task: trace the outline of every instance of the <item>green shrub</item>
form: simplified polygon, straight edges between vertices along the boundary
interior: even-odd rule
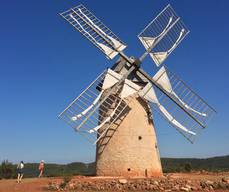
[[[184,166],[185,173],[186,172],[191,172],[192,168],[191,164],[190,163],[186,163]]]
[[[69,176],[65,176],[64,175],[63,180],[59,187],[62,189],[64,189],[67,185],[72,179],[72,176],[68,175]]]
[[[0,166],[0,178],[8,179],[12,178],[16,178],[16,166],[6,160],[4,160]]]

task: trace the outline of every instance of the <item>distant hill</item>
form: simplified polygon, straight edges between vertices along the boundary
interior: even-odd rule
[[[219,171],[229,171],[229,155],[227,156],[215,157],[203,159],[191,158],[161,158],[162,165],[164,173],[165,172],[182,172],[190,170],[194,170],[196,171],[203,170],[216,172]],[[89,164],[77,162],[76,163],[72,163],[64,165],[56,164],[46,164],[45,167],[45,176],[52,177],[70,175],[95,175],[95,163],[87,163]],[[39,173],[38,168],[39,164],[37,163],[26,163],[24,173],[25,171],[25,177],[37,177]]]
[[[229,155],[225,156],[215,157],[202,159],[192,158],[163,158],[161,159],[164,172],[177,172],[184,171],[184,169],[185,165],[190,164],[192,170],[199,170],[214,171],[212,172],[219,171],[229,171]]]
[[[45,176],[52,177],[70,175],[95,175],[95,163],[87,163],[89,164],[78,162],[74,162],[76,163],[65,164],[67,165],[53,164],[45,164]],[[38,171],[39,164],[37,163],[26,163],[25,165],[24,172],[26,177],[37,177],[39,174],[39,169]]]

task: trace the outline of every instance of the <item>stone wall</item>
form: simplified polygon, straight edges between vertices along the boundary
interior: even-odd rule
[[[130,177],[139,176],[147,177],[154,176],[162,176],[162,171],[159,153],[157,146],[157,142],[154,125],[151,116],[147,103],[140,98],[132,96],[127,98],[129,108],[125,110],[123,114],[118,119],[108,131],[104,137],[97,143],[96,168],[96,174],[99,176],[126,176]]]

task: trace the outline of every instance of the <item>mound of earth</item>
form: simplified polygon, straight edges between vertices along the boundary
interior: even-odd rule
[[[119,191],[161,191],[222,191],[229,191],[229,173],[192,173],[188,174],[180,173],[175,173],[173,174],[168,174],[161,178],[125,178],[103,177],[85,177],[81,176],[58,178],[44,178],[40,179],[36,178],[30,179],[24,179],[21,184],[16,183],[16,180],[0,180],[0,192],[34,192],[57,191],[67,191],[71,192],[78,191],[85,191],[89,192],[98,191],[110,192]]]

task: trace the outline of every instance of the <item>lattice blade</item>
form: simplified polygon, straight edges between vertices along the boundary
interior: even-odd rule
[[[64,19],[65,19],[77,30],[98,48],[110,59],[112,59],[120,52],[126,48],[126,46],[116,35],[97,18],[87,9],[82,5],[78,6],[70,9],[60,14]]]
[[[179,78],[178,76],[171,72],[167,68],[163,67],[152,77],[153,83],[148,83],[139,93],[139,95],[149,101],[152,108],[154,108],[173,126],[184,136],[190,141],[193,142],[195,138],[202,129],[206,127],[211,119],[215,115],[216,111],[210,106]]]
[[[187,85],[174,73],[168,70],[168,68],[163,67],[154,75],[153,80],[163,88],[170,96],[172,98],[182,105],[202,126],[204,128],[206,127],[210,119],[215,115],[216,111],[209,105]]]
[[[178,16],[170,5],[168,5],[154,20],[150,22],[148,26],[138,35],[138,37],[154,62],[157,66],[160,66],[167,58],[184,38],[189,32],[189,31],[182,21],[180,17]]]
[[[118,83],[107,86],[106,81],[107,78],[109,82],[111,78],[120,79],[116,75],[112,70],[109,70],[104,72],[100,75],[70,104],[59,116],[61,118],[77,131],[86,137],[90,141],[95,144],[105,133],[109,128],[120,116],[127,107],[127,102],[119,97],[120,88],[114,89],[113,90],[114,86],[119,86]],[[109,93],[109,89],[113,89],[112,93]],[[110,76],[113,78],[108,77]],[[106,84],[106,86],[103,85]],[[103,88],[106,87],[106,89]]]

